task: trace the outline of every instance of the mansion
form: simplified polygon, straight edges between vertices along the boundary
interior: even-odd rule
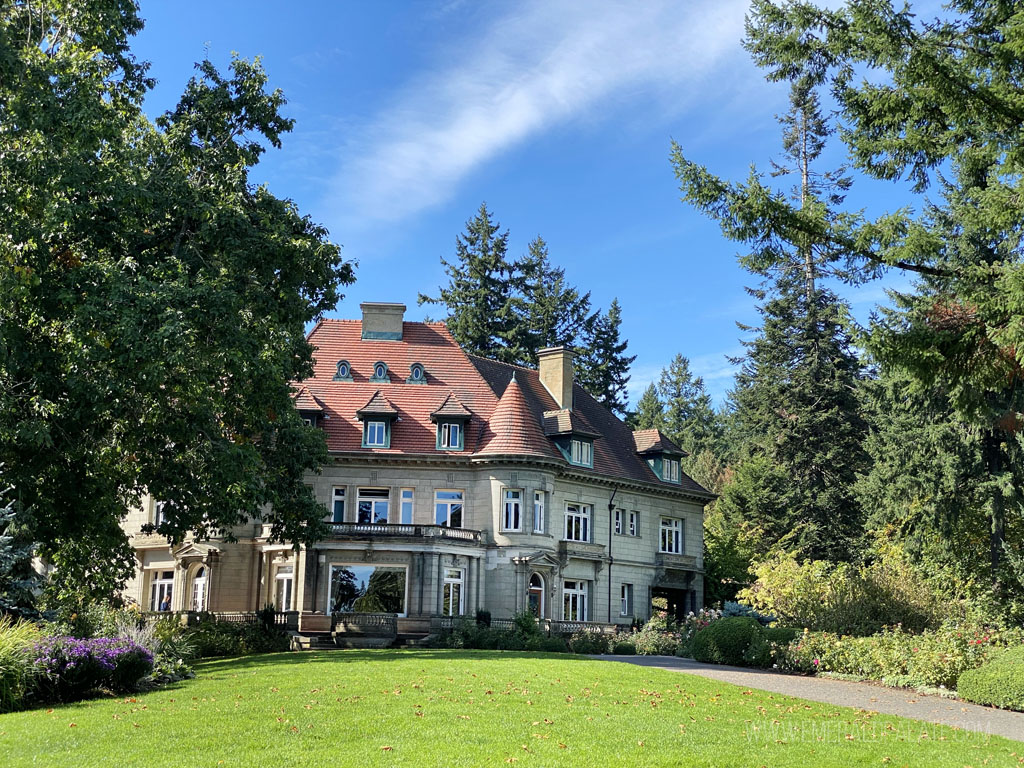
[[[330,459],[320,472],[306,479],[323,507],[330,534],[321,541],[298,549],[271,541],[259,520],[235,529],[233,542],[211,539],[169,547],[165,537],[140,532],[143,524],[158,522],[162,505],[151,498],[125,518],[139,566],[125,593],[148,610],[250,612],[271,604],[279,611],[296,611],[300,632],[325,632],[335,627],[339,614],[394,614],[403,632],[427,632],[432,617],[473,615],[481,608],[502,619],[527,609],[545,620],[626,624],[649,618],[654,597],[665,597],[670,610],[680,615],[703,605],[703,506],[714,497],[680,470],[681,449],[657,430],[633,431],[574,382],[572,352],[561,347],[541,350],[537,370],[471,356],[462,350],[442,323],[405,322],[402,304],[363,303],[361,320],[323,320],[309,333],[315,356],[314,376],[295,385],[295,405],[305,421],[325,434]]]

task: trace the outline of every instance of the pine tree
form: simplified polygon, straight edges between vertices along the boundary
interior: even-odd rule
[[[437,297],[420,294],[418,302],[443,305],[448,313],[445,322],[456,341],[468,353],[514,363],[522,361],[524,354],[521,344],[524,334],[517,330],[522,309],[519,295],[521,278],[516,265],[507,258],[509,231],[500,232],[500,224],[495,221],[486,204],[482,203],[476,215],[467,222],[465,232],[456,238],[456,261],[441,260],[449,279],[448,285],[441,288]]]
[[[517,334],[519,341],[518,346],[526,351],[524,364],[535,365],[537,351],[546,347],[557,346],[575,347],[582,335],[596,320],[597,314],[591,311],[590,292],[583,293],[566,282],[565,269],[551,265],[546,242],[539,236],[529,244],[528,254],[517,262],[516,267],[520,274],[523,293]]]
[[[608,409],[625,417],[627,402],[626,392],[629,379],[629,369],[636,356],[625,356],[628,342],[620,339],[621,309],[617,299],[613,299],[608,312],[599,316],[589,329],[585,339],[586,347],[577,355],[576,374],[578,381],[586,390]]]
[[[645,390],[638,403],[636,411],[630,414],[628,422],[634,430],[657,429],[664,431],[665,424],[664,411],[664,406],[659,398],[656,384],[652,382]]]
[[[658,384],[658,393],[665,406],[663,431],[692,456],[704,451],[717,453],[722,435],[722,428],[702,378],[693,376],[690,370],[688,358],[678,353],[668,366],[662,371]]]

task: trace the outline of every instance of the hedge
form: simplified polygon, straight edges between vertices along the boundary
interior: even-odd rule
[[[744,656],[753,641],[764,641],[764,630],[756,619],[746,617],[722,618],[710,624],[695,635],[693,642],[693,658],[701,662],[742,666],[749,663]]]
[[[1020,711],[1024,711],[1024,646],[1000,651],[988,662],[980,667],[964,672],[959,678],[957,685],[957,693],[961,698],[975,703]]]

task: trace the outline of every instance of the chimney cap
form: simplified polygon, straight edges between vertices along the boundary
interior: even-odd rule
[[[544,348],[537,351],[538,358],[560,354],[572,356],[575,354],[572,349],[566,346],[554,346]]]

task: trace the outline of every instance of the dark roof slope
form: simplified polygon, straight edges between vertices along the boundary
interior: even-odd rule
[[[637,452],[642,454],[649,453],[665,453],[683,456],[690,455],[657,429],[635,430],[633,436]]]

